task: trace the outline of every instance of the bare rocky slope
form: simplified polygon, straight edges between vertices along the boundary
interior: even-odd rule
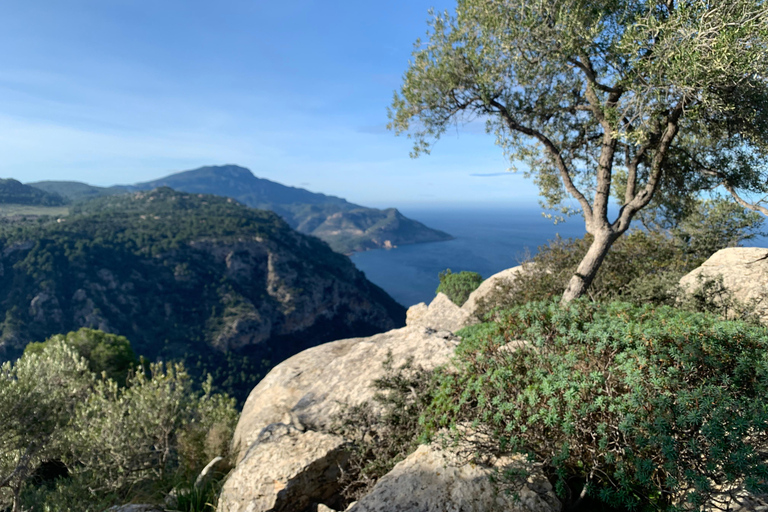
[[[27,343],[86,326],[128,336],[136,352],[152,359],[185,359],[195,372],[211,371],[223,388],[242,397],[272,365],[304,349],[334,339],[375,334],[404,324],[405,310],[355,268],[348,258],[332,251],[323,241],[295,232],[274,213],[248,208],[230,199],[177,192],[167,189],[101,198],[81,205],[70,217],[0,225],[0,350],[1,359],[17,358]]]

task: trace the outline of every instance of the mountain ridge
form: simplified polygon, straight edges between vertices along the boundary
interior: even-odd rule
[[[345,254],[379,248],[391,248],[399,245],[450,240],[452,235],[428,227],[404,216],[394,208],[380,210],[351,203],[342,198],[309,191],[301,188],[288,186],[255,176],[249,169],[232,164],[220,166],[208,166],[172,174],[158,179],[131,185],[118,185],[106,188],[92,186],[75,182],[37,182],[28,184],[50,193],[57,193],[74,201],[97,195],[109,195],[133,191],[150,190],[164,185],[183,192],[212,194],[232,198],[250,207],[269,210],[278,214],[292,227],[302,233],[316,236],[326,242],[336,251]]]
[[[275,213],[247,207],[230,198],[177,192],[165,187],[153,190],[103,197],[75,205],[68,217],[0,224],[0,340],[0,360],[16,358],[30,341],[41,341],[52,335],[89,327],[126,336],[137,351],[151,359],[184,359],[201,374],[210,371],[224,389],[240,397],[251,388],[256,374],[300,350],[340,337],[358,337],[403,325],[406,310],[357,270],[347,256],[336,253],[318,239],[298,233]],[[244,375],[252,381],[232,382],[233,376]]]

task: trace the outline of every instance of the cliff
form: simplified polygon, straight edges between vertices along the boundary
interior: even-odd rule
[[[163,190],[100,198],[80,205],[66,218],[0,225],[0,349],[2,359],[16,358],[27,343],[86,326],[129,337],[136,351],[151,359],[186,359],[193,370],[214,372],[223,388],[241,397],[269,367],[304,349],[332,339],[372,334],[403,325],[405,309],[365,278],[346,257],[332,251],[324,242],[296,232],[274,213],[248,208],[231,199]]]

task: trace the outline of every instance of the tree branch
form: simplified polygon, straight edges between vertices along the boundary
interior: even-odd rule
[[[679,121],[688,103],[688,98],[684,97],[672,111],[667,118],[667,125],[660,139],[651,163],[651,172],[645,187],[629,202],[624,205],[621,209],[620,215],[614,223],[615,228],[622,232],[627,229],[635,213],[649,204],[658,186],[663,170],[663,164],[670,146],[679,129]]]
[[[510,129],[524,134],[533,137],[543,144],[547,150],[554,159],[559,171],[562,180],[566,189],[580,204],[583,210],[588,230],[590,229],[593,219],[593,213],[591,205],[587,199],[575,185],[571,177],[566,164],[560,152],[551,140],[539,131],[530,128],[517,123],[511,115],[506,107],[495,100],[491,100],[490,105],[496,108]]]

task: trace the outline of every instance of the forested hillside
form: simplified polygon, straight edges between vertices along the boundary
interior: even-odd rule
[[[357,205],[338,197],[312,192],[302,188],[292,187],[254,176],[248,169],[235,165],[209,166],[173,174],[160,179],[133,185],[120,185],[107,188],[95,187],[83,183],[71,182],[40,182],[30,184],[45,191],[56,193],[72,201],[103,195],[109,195],[133,191],[144,191],[166,186],[182,192],[212,194],[232,198],[250,207],[273,211],[285,219],[290,226],[303,233],[314,235],[328,243],[334,250],[346,254],[358,251],[408,244],[449,240],[453,238],[448,234],[428,227],[404,216],[394,208],[381,210]]]
[[[59,206],[65,203],[64,198],[54,193],[49,193],[38,188],[26,185],[14,179],[0,179],[0,205],[5,204],[33,205],[42,206]]]
[[[76,206],[66,219],[41,218],[31,222],[6,222],[0,226],[0,330],[0,353],[3,359],[15,359],[28,343],[87,326],[129,337],[137,353],[152,359],[185,359],[192,371],[213,371],[217,384],[237,395],[247,392],[265,369],[300,350],[328,340],[371,334],[404,324],[404,309],[356,270],[348,258],[332,251],[323,241],[297,233],[274,213],[248,208],[231,199],[178,192],[166,189],[101,198]]]

